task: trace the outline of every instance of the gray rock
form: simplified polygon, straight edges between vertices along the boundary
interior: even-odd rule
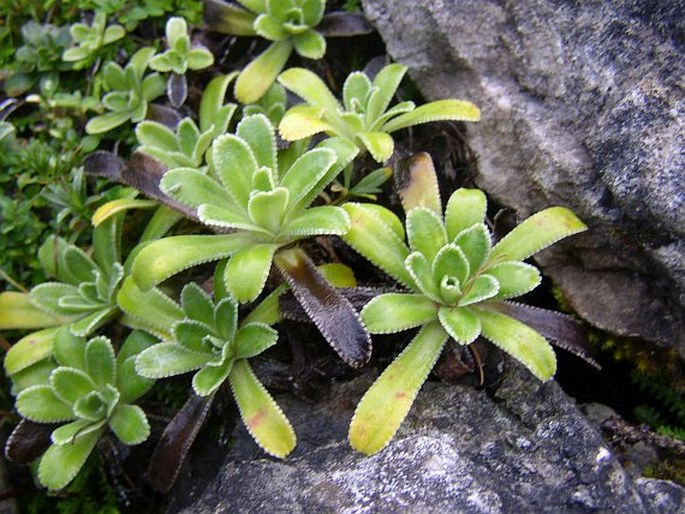
[[[469,125],[469,141],[481,158],[477,183],[500,202],[514,208],[522,218],[553,204],[566,205],[578,213],[592,230],[540,255],[539,262],[561,288],[579,314],[600,328],[625,336],[635,336],[679,348],[685,357],[685,115],[685,5],[684,1],[594,0],[478,0],[398,2],[391,0],[363,0],[364,11],[379,31],[392,58],[408,66],[412,77],[428,99],[456,97],[473,100],[483,111],[482,122]]]
[[[492,393],[467,387],[429,383],[424,386],[400,431],[387,447],[370,458],[357,453],[348,446],[345,435],[356,403],[372,381],[368,374],[348,383],[334,384],[323,402],[311,406],[284,394],[278,400],[296,428],[299,444],[290,458],[280,461],[265,457],[242,426],[233,431],[233,443],[216,476],[207,476],[204,456],[197,454],[184,470],[167,512],[303,512],[479,512],[488,513],[511,512],[685,512],[682,505],[685,489],[669,482],[642,479],[633,481],[603,442],[601,437],[554,381],[542,385],[516,365],[505,372],[500,387]]]

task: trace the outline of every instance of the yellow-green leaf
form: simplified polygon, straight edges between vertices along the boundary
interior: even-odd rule
[[[448,335],[437,320],[424,326],[404,350],[388,367],[374,383],[361,400],[356,410],[349,429],[349,439],[353,448],[368,455],[374,454],[386,446],[397,431],[405,418],[418,392],[428,376],[441,352]]]
[[[296,437],[293,429],[283,412],[254,374],[246,360],[242,359],[235,362],[229,375],[229,381],[243,421],[247,429],[259,446],[269,454],[283,459],[294,449],[296,442]]]
[[[495,245],[490,256],[489,262],[494,263],[502,260],[509,261],[523,260],[561,239],[586,230],[587,226],[569,209],[557,206],[543,210],[526,219]]]
[[[480,321],[483,336],[508,353],[524,365],[540,380],[545,381],[552,377],[556,370],[556,357],[550,345],[542,335],[527,325],[506,315],[483,308],[472,307]]]

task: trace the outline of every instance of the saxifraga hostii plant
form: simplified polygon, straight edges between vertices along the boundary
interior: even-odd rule
[[[199,109],[199,127],[192,118],[188,117],[182,119],[174,130],[159,122],[147,120],[140,122],[136,127],[136,136],[141,145],[137,150],[157,159],[170,169],[181,167],[201,168],[205,162],[205,155],[213,142],[219,135],[225,134],[237,106],[233,104],[224,104],[223,101],[229,84],[234,79],[236,73],[216,76],[206,87],[201,98]]]
[[[85,127],[87,134],[99,134],[112,130],[128,121],[139,122],[145,119],[148,109],[148,103],[164,93],[166,85],[166,79],[158,73],[154,73],[144,76],[150,61],[155,53],[154,48],[145,47],[137,51],[124,68],[114,62],[107,62],[102,71],[106,88],[109,92],[102,98],[103,105],[110,111],[91,118]]]
[[[52,371],[49,359],[52,355],[55,335],[61,326],[66,326],[70,332],[77,336],[88,336],[121,314],[116,297],[130,264],[122,261],[122,227],[124,210],[131,207],[154,206],[155,202],[130,198],[121,198],[104,205],[97,211],[94,218],[97,224],[93,232],[92,256],[60,237],[50,236],[39,249],[39,258],[47,276],[59,280],[36,285],[27,293],[8,291],[0,293],[0,329],[41,329],[26,336],[12,346],[7,353],[4,360],[5,372],[12,378],[14,394],[42,380]],[[163,207],[153,216],[140,239],[140,244],[160,237],[180,218],[175,212]]]
[[[485,222],[486,198],[480,190],[458,189],[451,196],[445,209],[444,216],[432,162],[427,154],[416,156],[411,181],[400,193],[406,216],[406,245],[404,226],[392,212],[381,206],[351,203],[344,205],[352,220],[352,229],[342,237],[352,247],[408,289],[407,293],[385,293],[371,300],[360,313],[370,333],[387,334],[420,327],[419,332],[404,350],[385,370],[360,401],[350,427],[349,437],[353,448],[367,454],[376,453],[388,443],[400,426],[449,337],[462,345],[468,345],[481,335],[522,363],[539,379],[545,381],[554,375],[557,366],[554,352],[543,335],[524,323],[504,313],[509,311],[506,300],[525,294],[540,284],[541,276],[536,267],[521,261],[561,239],[585,230],[586,226],[569,210],[563,207],[550,207],[528,218],[493,246],[492,235]]]
[[[134,319],[139,328],[161,335],[163,341],[147,349],[139,355],[136,366],[138,373],[149,378],[163,378],[195,371],[192,382],[193,391],[200,396],[214,395],[222,384],[228,379],[242,418],[248,430],[260,447],[270,454],[282,458],[291,452],[295,445],[295,434],[288,420],[250,368],[247,359],[258,355],[276,343],[279,334],[270,326],[277,318],[267,316],[269,308],[257,306],[245,321],[238,323],[238,304],[222,286],[220,277],[215,289],[216,302],[193,282],[182,289],[180,306],[155,288],[142,293],[131,279],[127,280],[119,295],[119,302],[125,312]],[[267,302],[274,303],[278,298],[271,297]]]
[[[279,125],[279,132],[286,141],[294,141],[324,132],[330,136],[339,136],[351,141],[363,152],[368,151],[377,162],[386,162],[394,152],[394,142],[391,133],[401,129],[424,123],[441,120],[476,121],[480,120],[480,110],[469,101],[450,99],[434,101],[417,107],[414,102],[405,101],[388,108],[408,67],[394,62],[381,69],[372,81],[362,72],[353,72],[346,79],[343,88],[343,104],[339,102],[323,81],[311,71],[301,68],[289,68],[278,77],[278,81],[287,89],[302,98],[306,102],[288,109]]]
[[[350,366],[359,367],[369,359],[371,350],[370,339],[352,305],[324,279],[302,249],[295,245],[300,240],[319,235],[343,235],[350,228],[350,219],[344,209],[336,206],[310,206],[317,196],[357,154],[356,146],[339,138],[330,138],[300,155],[287,149],[277,153],[275,130],[266,117],[260,114],[244,118],[237,126],[236,133],[221,136],[214,141],[210,154],[212,174],[194,168],[176,168],[165,173],[159,186],[169,197],[194,210],[202,223],[212,228],[234,231],[228,234],[175,236],[153,242],[142,250],[133,264],[132,275],[138,286],[145,291],[175,274],[200,263],[228,258],[223,280],[227,289],[239,303],[254,301],[262,291],[274,261],[300,302],[331,346]]]
[[[285,65],[293,50],[301,56],[310,59],[321,59],[326,51],[326,41],[324,37],[342,37],[368,34],[373,30],[367,20],[360,14],[340,12],[324,14],[326,5],[325,0],[237,0],[243,7],[220,0],[205,0],[205,21],[211,30],[237,36],[260,36],[272,42],[268,48],[243,69],[236,83],[235,96],[241,103],[248,104],[257,102],[267,91]]]
[[[208,49],[199,45],[191,46],[191,41],[187,25],[184,19],[180,17],[172,17],[166,23],[166,38],[168,50],[153,57],[149,64],[150,68],[159,72],[170,73],[167,84],[167,95],[172,106],[179,107],[184,103],[187,97],[187,81],[185,75],[187,70],[199,70],[211,66],[214,62],[214,56]]]
[[[109,430],[125,445],[137,445],[148,438],[151,429],[144,411],[134,403],[152,388],[155,381],[141,376],[135,371],[135,359],[139,353],[154,343],[155,339],[141,332],[132,332],[125,341],[117,356],[109,338],[98,336],[87,341],[74,335],[65,327],[58,331],[54,344],[54,365],[46,381],[21,390],[16,400],[16,408],[20,415],[31,423],[21,421],[7,442],[6,453],[11,460],[21,464],[29,463],[42,454],[38,468],[38,481],[51,490],[61,489],[71,482],[82,467],[98,441]],[[49,433],[34,425],[41,424],[62,424]],[[49,441],[42,440],[49,434]],[[46,441],[50,446],[45,451]]]
[[[235,84],[235,96],[243,104],[253,103],[263,96],[284,67],[293,50],[302,56],[311,59],[321,59],[326,52],[326,42],[323,36],[313,28],[321,22],[325,9],[326,0],[237,0],[244,8],[216,0],[205,3],[212,7],[206,10],[205,19],[211,29],[238,36],[260,36],[272,42],[266,50],[243,69]]]
[[[94,15],[91,26],[81,23],[72,24],[69,30],[73,40],[77,45],[64,51],[61,58],[65,61],[74,63],[74,69],[84,68],[92,64],[102,48],[115,42],[121,39],[126,35],[126,31],[121,25],[115,24],[107,26],[107,15],[103,12],[98,12]]]

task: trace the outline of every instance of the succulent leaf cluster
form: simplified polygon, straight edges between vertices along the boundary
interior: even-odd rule
[[[233,234],[210,236],[178,236],[158,241],[143,249],[133,265],[132,274],[138,285],[145,290],[175,273],[193,265],[230,256],[225,272],[226,287],[240,303],[254,300],[263,289],[275,252],[280,248],[312,235],[343,235],[350,226],[348,215],[342,208],[334,206],[309,206],[317,196],[356,154],[356,148],[343,141],[330,139],[291,160],[278,158],[274,128],[264,115],[253,115],[245,118],[239,123],[235,134],[222,135],[214,141],[210,156],[214,173],[210,174],[194,168],[177,168],[165,173],[160,187],[170,197],[196,210],[200,221],[212,227],[235,230]],[[163,249],[174,246],[174,254],[160,259]]]
[[[82,67],[90,64],[100,49],[123,38],[126,34],[125,28],[118,24],[114,24],[107,26],[107,15],[103,12],[97,12],[94,17],[91,25],[89,26],[83,23],[76,23],[71,26],[69,31],[76,46],[65,50],[62,56],[63,61],[78,63],[78,67]]]
[[[129,278],[120,292],[119,300],[123,310],[135,320],[139,327],[163,338],[161,342],[142,351],[136,361],[136,370],[142,377],[161,378],[194,372],[192,387],[198,396],[214,395],[224,382],[228,381],[246,426],[257,443],[268,453],[280,457],[287,455],[295,447],[295,434],[285,415],[251,370],[247,360],[260,354],[276,343],[279,334],[269,324],[278,320],[266,314],[270,309],[267,299],[263,307],[255,309],[249,318],[239,322],[238,304],[230,295],[220,296],[215,301],[197,285],[191,282],[182,289],[180,306],[154,288],[143,293]],[[254,417],[261,421],[255,424]]]
[[[56,277],[60,282],[47,282],[36,286],[29,292],[29,301],[37,308],[53,316],[73,319],[69,327],[74,334],[84,336],[88,335],[118,312],[116,301],[116,294],[124,275],[120,250],[120,224],[117,219],[112,219],[94,232],[92,257],[76,246],[59,237],[53,236],[49,237],[39,250],[39,259],[48,276]]]
[[[132,56],[128,64],[123,69],[119,64],[112,62],[107,63],[103,70],[105,85],[109,92],[102,98],[102,102],[109,112],[91,118],[86,127],[86,131],[90,134],[98,134],[106,132],[128,121],[139,122],[145,118],[148,108],[148,103],[163,94],[167,83],[161,74],[154,73],[144,76],[147,67],[155,52],[153,48],[146,47],[139,50]]]
[[[38,475],[40,482],[50,489],[61,489],[71,481],[81,468],[107,428],[124,444],[133,445],[141,443],[149,436],[150,430],[146,415],[141,408],[133,404],[152,387],[154,381],[140,376],[135,372],[134,365],[137,354],[152,343],[152,338],[140,332],[134,332],[127,339],[117,356],[108,338],[99,336],[86,341],[62,328],[55,339],[54,348],[56,367],[52,370],[46,383],[31,386],[20,392],[16,400],[16,408],[24,418],[39,423],[61,423],[51,434],[51,444],[40,460]]]
[[[383,162],[389,159],[394,150],[394,142],[390,133],[418,124],[441,120],[478,121],[480,117],[480,110],[470,102],[459,100],[441,100],[428,103],[418,107],[411,101],[401,102],[388,108],[407,69],[404,65],[394,63],[383,67],[372,81],[362,72],[352,72],[345,81],[343,88],[343,100],[342,105],[319,76],[308,70],[301,68],[291,68],[282,73],[278,79],[285,88],[301,97],[305,103],[293,107],[287,111],[279,126],[280,136],[289,141],[298,140],[322,132],[348,139],[358,146],[361,151],[368,151],[377,162]]]
[[[494,304],[532,291],[540,282],[540,274],[535,267],[522,261],[560,239],[585,230],[585,225],[569,210],[563,207],[548,208],[530,217],[496,244],[486,222],[486,197],[480,190],[458,189],[452,194],[443,213],[434,170],[428,155],[418,156],[420,171],[428,177],[415,178],[415,184],[401,193],[406,214],[406,229],[395,215],[384,207],[350,203],[344,206],[352,220],[352,228],[342,239],[406,287],[409,293],[385,293],[369,301],[360,314],[370,333],[392,333],[418,327],[420,331],[405,350],[385,371],[360,402],[350,429],[350,441],[354,447],[365,453],[374,453],[386,445],[405,417],[418,391],[434,365],[448,337],[463,345],[468,345],[481,335],[512,356],[543,381],[552,377],[556,369],[555,353],[544,337],[526,324],[500,312]]]
[[[201,100],[200,108],[199,125],[190,117],[183,118],[174,130],[159,122],[147,120],[140,122],[136,127],[136,136],[141,145],[137,150],[154,157],[171,169],[182,167],[201,168],[205,162],[205,155],[216,138],[220,135],[225,134],[237,105],[223,103],[227,88],[234,75],[220,75],[212,80],[206,87]]]
[[[166,37],[168,49],[164,52],[153,57],[149,64],[150,68],[156,71],[165,73],[172,72],[179,75],[183,75],[188,69],[193,70],[198,70],[206,68],[212,65],[214,61],[213,54],[203,46],[192,46],[186,22],[182,17],[172,17],[167,21],[166,28]]]
[[[293,50],[302,56],[311,59],[320,59],[326,52],[326,42],[323,36],[314,29],[321,21],[325,10],[325,0],[238,0],[244,9],[222,2],[209,2],[213,7],[211,16],[206,16],[207,23],[215,30],[236,35],[259,35],[273,43],[243,70],[237,80],[235,90],[236,98],[242,103],[248,104],[256,102],[265,94],[285,65]]]

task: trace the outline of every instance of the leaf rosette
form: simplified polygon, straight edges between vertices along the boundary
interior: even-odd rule
[[[322,20],[325,9],[326,0],[237,0],[242,7],[223,2],[215,1],[207,3],[211,8],[206,11],[206,21],[212,29],[222,32],[241,36],[248,35],[258,35],[272,42],[270,46],[244,69],[238,78],[235,88],[235,96],[241,102],[247,104],[256,102],[265,94],[285,65],[293,50],[303,57],[311,59],[321,59],[326,52],[326,42],[323,36],[314,29]]]
[[[110,341],[104,337],[97,337],[86,342],[65,328],[59,330],[54,343],[54,353],[57,366],[52,370],[46,383],[31,386],[25,389],[17,396],[16,407],[21,416],[36,423],[64,423],[52,432],[50,446],[41,458],[38,470],[39,481],[51,490],[62,489],[75,477],[107,428],[125,445],[141,444],[149,436],[150,428],[145,414],[141,408],[133,403],[153,387],[154,380],[139,376],[135,371],[135,359],[140,351],[153,344],[154,339],[141,332],[134,332],[126,339],[117,357]]]
[[[166,81],[162,75],[155,73],[144,76],[147,67],[155,52],[153,48],[145,47],[137,51],[131,58],[128,64],[123,68],[115,62],[109,62],[103,69],[103,75],[106,88],[109,92],[102,98],[102,103],[109,112],[93,117],[86,125],[86,133],[91,134],[98,134],[106,132],[115,128],[130,120],[134,122],[141,122],[146,116],[149,102],[163,94],[166,86]]]
[[[311,71],[301,68],[290,68],[279,76],[278,81],[287,89],[302,98],[305,103],[295,106],[286,112],[279,125],[279,133],[286,141],[295,141],[322,132],[332,136],[343,137],[352,142],[362,151],[368,151],[377,162],[383,162],[389,159],[394,150],[394,142],[391,133],[414,125],[441,120],[476,121],[480,120],[480,110],[469,101],[450,99],[434,101],[417,107],[412,101],[405,101],[389,107],[402,79],[406,73],[407,67],[396,62],[384,67],[372,81],[362,72],[357,71],[350,74],[345,81],[343,88],[343,100],[342,105],[322,80]]]
[[[275,344],[278,337],[277,331],[268,325],[277,320],[271,315],[278,293],[272,296],[252,312],[249,318],[240,323],[238,319],[238,304],[229,294],[215,301],[193,282],[182,289],[180,306],[154,288],[146,292],[140,291],[132,280],[127,280],[118,298],[123,310],[143,329],[162,337],[164,341],[146,349],[137,357],[136,370],[142,377],[161,378],[193,372],[192,388],[198,396],[212,396],[228,380],[246,426],[257,443],[267,452],[278,457],[284,457],[295,447],[295,434],[285,415],[252,371],[247,360],[258,355]],[[171,323],[170,333],[165,333]]]
[[[406,213],[406,229],[395,215],[384,207],[350,203],[344,206],[352,220],[352,228],[342,239],[406,287],[411,292],[382,294],[370,301],[360,314],[370,333],[390,333],[420,327],[419,333],[379,378],[360,402],[350,429],[350,439],[353,446],[364,453],[374,453],[387,444],[405,417],[418,391],[436,362],[448,337],[463,345],[468,345],[481,335],[518,360],[541,380],[548,380],[556,371],[556,360],[552,348],[543,336],[531,327],[503,313],[497,307],[500,302],[525,294],[539,285],[541,278],[537,268],[521,261],[564,237],[586,230],[586,226],[568,209],[561,207],[548,208],[528,218],[495,245],[485,220],[487,198],[480,190],[458,189],[451,195],[443,215],[434,169],[427,154],[413,158],[421,165],[413,167],[424,172],[422,177],[414,176],[400,194]]]
[[[215,228],[236,231],[229,234],[201,236],[175,236],[152,243],[141,251],[133,265],[132,274],[139,287],[146,290],[178,272],[201,263],[230,257],[224,276],[227,289],[241,303],[253,301],[262,291],[276,251],[304,238],[316,235],[342,235],[350,228],[350,220],[344,209],[334,206],[309,207],[316,197],[358,153],[355,147],[340,139],[330,139],[300,155],[285,154],[279,160],[273,126],[263,114],[245,117],[238,125],[236,133],[220,136],[214,141],[209,155],[212,169],[208,172],[192,168],[179,168],[168,171],[161,180],[161,189],[170,197],[195,210],[202,223]]]

